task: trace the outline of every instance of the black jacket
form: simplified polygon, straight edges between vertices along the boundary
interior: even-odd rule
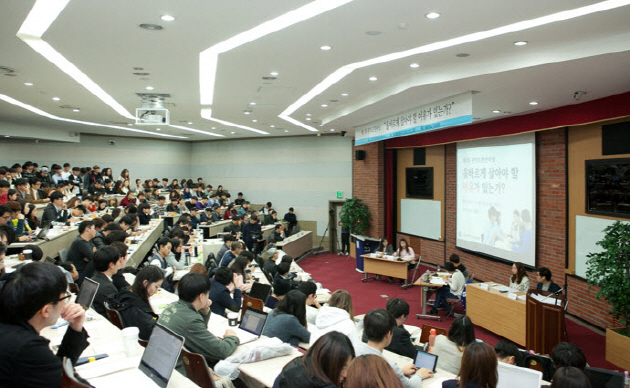
[[[392,338],[391,344],[384,349],[400,355],[414,359],[417,357],[417,351],[421,349],[412,344],[411,337],[410,333],[402,325],[394,328]],[[363,333],[362,342],[368,342],[367,335]]]
[[[100,272],[97,272],[90,278],[100,284],[96,294],[94,298],[93,305],[94,310],[106,318],[106,311],[104,305],[105,302],[107,302],[110,296],[115,296],[118,292],[112,281],[108,279],[106,275]]]
[[[61,387],[62,365],[62,357],[69,357],[74,364],[81,354],[89,344],[87,340],[88,336],[86,331],[77,332],[68,327],[56,356],[51,351],[49,347],[49,340],[39,335],[29,323],[25,322],[20,324],[8,324],[0,323],[0,378],[0,387]]]
[[[549,286],[548,291],[554,293],[560,290],[561,288],[559,285],[554,282],[551,282]],[[537,290],[542,290],[543,283],[537,283]]]
[[[102,231],[98,231],[96,234],[96,235],[92,241],[92,242],[98,250],[99,249],[107,244],[105,240],[105,236],[104,236]]]
[[[125,327],[138,327],[140,331],[139,338],[144,340],[148,340],[157,321],[158,315],[154,313],[150,305],[143,301],[140,296],[132,292],[127,288],[122,288],[119,292],[115,299],[111,302],[112,307],[120,313]]]
[[[310,376],[307,372],[303,364],[303,357],[296,358],[286,365],[274,382],[273,388],[334,388],[335,384],[329,384],[315,377]]]
[[[146,214],[143,212],[138,212],[138,217],[140,226],[141,225],[149,225],[151,218],[152,218],[150,214]]]
[[[64,223],[68,221],[69,214],[69,210],[62,210],[58,212],[54,205],[50,202],[45,208],[43,212],[41,220],[42,220],[42,226],[49,222],[62,222]]]

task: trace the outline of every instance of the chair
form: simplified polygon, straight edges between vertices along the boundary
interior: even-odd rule
[[[258,310],[263,311],[264,303],[263,301],[259,299],[253,298],[245,294],[243,294],[242,298],[241,319],[247,307],[250,307]]]
[[[146,340],[139,339],[138,342],[143,348],[146,348],[148,344],[148,341]]]
[[[268,280],[269,284],[273,284],[273,278],[269,272],[262,268],[262,266],[260,267],[263,273],[267,280]]]
[[[107,317],[110,322],[121,330],[125,328],[122,322],[122,319],[119,312],[115,309],[111,309],[109,303],[105,302],[104,305],[106,312]]]
[[[59,256],[61,261],[64,263],[66,263],[68,258],[68,251],[66,248],[62,248],[58,253]]]
[[[69,288],[69,291],[74,294],[77,295],[78,295],[79,291],[78,285],[75,283],[70,283],[68,284]]]
[[[62,375],[61,388],[89,388],[91,385],[86,385],[81,382],[76,378],[71,360],[64,356],[62,363]]]
[[[461,297],[457,298],[450,298],[446,301],[451,305],[451,310],[449,314],[447,314],[447,317],[451,317],[454,316],[456,306],[461,305],[465,312],[465,309],[464,300],[466,293],[466,285],[464,285],[462,292]]]
[[[212,375],[212,371],[209,367],[204,357],[200,354],[189,352],[183,347],[181,351],[181,356],[185,369],[187,377],[194,383],[201,387],[211,388],[215,388],[214,379]]]
[[[427,343],[429,339],[430,332],[431,328],[436,330],[436,335],[447,335],[447,333],[446,329],[442,328],[440,328],[425,324],[424,323],[421,329],[421,335],[419,339],[420,344],[421,343]]]

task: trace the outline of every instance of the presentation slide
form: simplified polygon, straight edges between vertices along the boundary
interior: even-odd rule
[[[459,248],[470,250],[512,262],[520,262],[530,266],[535,266],[536,188],[535,165],[535,134],[521,135],[459,143],[457,149],[457,197],[456,226],[457,232],[456,243]]]

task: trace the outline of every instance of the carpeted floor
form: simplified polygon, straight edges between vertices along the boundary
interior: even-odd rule
[[[430,320],[416,319],[414,315],[421,312],[420,302],[421,298],[420,288],[414,287],[403,290],[400,285],[391,284],[386,277],[379,280],[371,280],[365,283],[360,280],[365,276],[357,272],[355,259],[328,253],[306,257],[298,263],[301,267],[326,288],[331,290],[344,289],[352,294],[354,309],[356,315],[364,314],[375,308],[384,308],[388,298],[402,298],[410,304],[410,315],[405,324],[416,326],[421,326],[425,323],[438,327],[448,328],[454,318],[443,318],[441,322]],[[610,369],[621,369],[605,361],[605,337],[568,319],[566,321],[569,341],[579,346],[585,352],[589,366]],[[475,327],[476,337],[494,346],[502,338],[480,327]],[[429,268],[421,266],[416,278]],[[408,274],[411,278],[411,270]],[[441,316],[446,313],[440,312]]]

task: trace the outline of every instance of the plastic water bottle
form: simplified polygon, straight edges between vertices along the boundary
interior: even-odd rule
[[[630,378],[629,373],[628,371],[624,371],[624,377],[625,375],[624,383],[624,387],[626,388],[630,388]]]
[[[429,353],[432,353],[433,351],[435,341],[436,337],[436,330],[431,328],[429,338],[428,337],[429,346]]]
[[[424,280],[427,281],[428,281],[430,276],[430,272],[427,268],[427,270],[424,275]]]

